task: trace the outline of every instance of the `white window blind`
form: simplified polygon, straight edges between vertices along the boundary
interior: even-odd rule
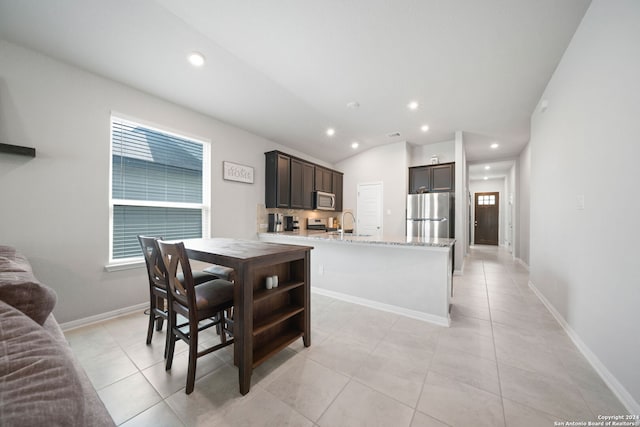
[[[209,168],[208,156],[209,148],[207,143],[172,134],[112,116],[111,123],[112,172],[110,206],[111,220],[111,261],[142,257],[137,235],[160,236],[166,239],[181,239],[203,237],[208,219],[209,207],[207,199]]]

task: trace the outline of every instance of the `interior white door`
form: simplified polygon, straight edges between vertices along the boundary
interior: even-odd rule
[[[373,183],[369,184],[358,184],[357,189],[357,234],[375,235],[383,233],[383,210],[382,193],[383,187],[382,183]]]

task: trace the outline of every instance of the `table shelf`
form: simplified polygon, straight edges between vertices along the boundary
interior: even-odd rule
[[[253,357],[253,368],[259,365],[272,356],[284,348],[304,335],[303,331],[289,330],[285,333],[280,335],[275,339],[270,341],[269,344],[262,346],[254,350]]]
[[[254,323],[253,332],[254,336],[259,334],[284,321],[304,311],[304,307],[300,306],[285,306],[271,313],[267,316],[261,319]]]
[[[269,290],[265,288],[255,291],[254,296],[254,302],[259,302],[263,300],[291,290],[304,285],[304,281],[292,281],[279,284],[278,288],[273,288]]]

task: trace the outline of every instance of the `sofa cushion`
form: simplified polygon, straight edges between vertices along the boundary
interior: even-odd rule
[[[2,425],[13,426],[34,426],[38,425],[57,426],[75,426],[84,412],[84,402],[80,381],[72,361],[48,332],[30,318],[11,306],[0,301],[0,418]]]
[[[25,268],[24,264],[9,258],[0,256],[0,272],[29,272]]]
[[[55,291],[47,286],[40,283],[34,276],[30,265],[26,258],[9,246],[0,246],[0,299],[10,305],[21,311],[39,324],[42,325],[55,306],[57,298]]]

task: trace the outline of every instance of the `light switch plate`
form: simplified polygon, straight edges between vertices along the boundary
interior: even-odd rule
[[[584,210],[585,208],[585,196],[583,195],[577,195],[576,198],[576,206],[577,210]]]

